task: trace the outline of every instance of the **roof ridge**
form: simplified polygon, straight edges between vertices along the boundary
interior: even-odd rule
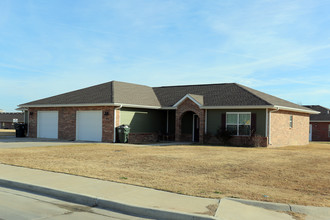
[[[198,84],[182,85],[166,86],[152,87],[153,89],[156,88],[163,88],[178,87],[184,87],[199,86],[204,86],[219,85],[223,85],[236,84],[234,83],[215,83],[211,84]]]
[[[245,88],[243,88],[247,86],[240,85],[242,84],[234,83],[236,85],[240,88],[244,90],[253,96],[259,99],[260,100],[264,101],[265,102],[270,105],[274,105],[272,104],[260,97],[253,93],[249,91]],[[248,87],[246,87],[253,90],[255,89],[250,88]],[[255,91],[261,92],[257,90],[256,90]]]

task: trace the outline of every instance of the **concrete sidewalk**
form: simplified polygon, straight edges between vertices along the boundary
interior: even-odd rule
[[[235,219],[247,220],[252,219],[294,219],[286,213],[277,212],[268,209],[284,211],[290,211],[290,209],[278,207],[274,204],[268,205],[267,209],[263,208],[262,204],[255,201],[224,199],[219,200],[182,195],[148,188],[113,182],[71,175],[0,164],[0,186],[23,190],[45,195],[72,202],[109,209],[129,214],[155,219],[220,219],[224,220]],[[309,219],[328,219],[322,217],[327,216],[329,208],[312,209],[301,207],[299,212],[307,213],[311,210],[312,213],[321,211],[321,215],[316,218],[306,218]],[[289,205],[281,204],[285,207],[289,207]],[[310,216],[315,217],[315,215]]]

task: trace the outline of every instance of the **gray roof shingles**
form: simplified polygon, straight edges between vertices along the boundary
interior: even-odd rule
[[[1,112],[0,115],[0,122],[13,122],[13,119],[18,119],[18,122],[23,122],[24,120],[24,115],[23,113],[13,112]]]
[[[310,115],[310,120],[321,121],[330,121],[330,109],[319,105],[304,105],[304,106],[313,110],[316,111],[320,112],[320,114],[318,114]]]
[[[20,105],[20,106],[47,105],[94,104],[111,104],[116,103],[121,104],[147,106],[160,107],[171,107],[187,94],[192,94],[202,102],[204,106],[269,106],[276,105],[304,110],[310,110],[304,107],[287,101],[261,92],[235,83],[212,84],[196,85],[173,86],[153,87],[123,82],[112,81],[109,82],[74,91],[43,99],[38,100]]]

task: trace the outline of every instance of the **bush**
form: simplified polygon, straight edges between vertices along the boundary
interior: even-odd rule
[[[251,136],[250,145],[252,147],[263,147],[262,145],[263,139],[262,141],[262,136],[258,134],[254,134]]]
[[[221,144],[228,145],[230,145],[230,142],[229,142],[232,137],[232,136],[229,131],[225,130],[227,129],[219,128],[216,135],[217,139],[219,140]]]

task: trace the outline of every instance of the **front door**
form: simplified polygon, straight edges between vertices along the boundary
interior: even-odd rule
[[[200,126],[199,119],[198,115],[194,114],[193,117],[193,140],[191,141],[195,142],[199,142],[199,132]]]

